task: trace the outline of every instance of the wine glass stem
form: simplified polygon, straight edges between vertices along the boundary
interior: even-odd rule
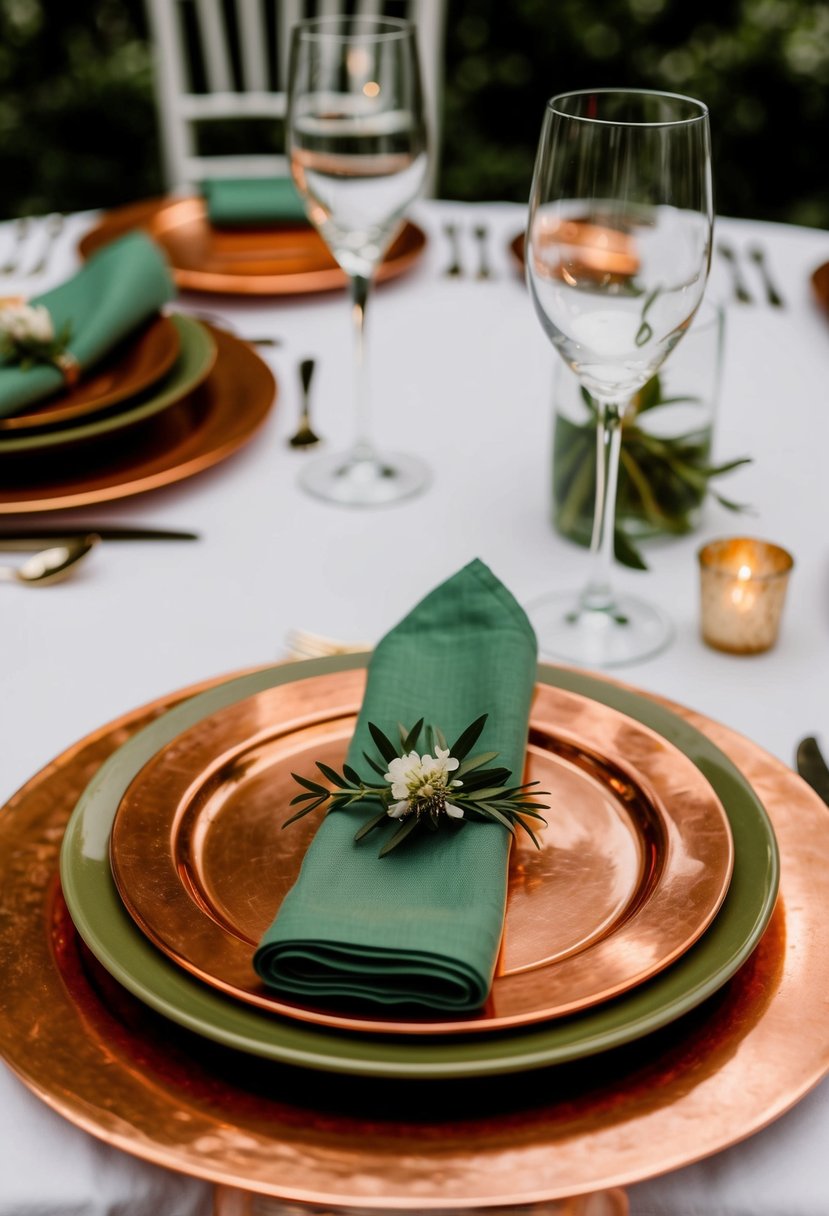
[[[355,425],[355,439],[352,449],[353,459],[370,461],[375,458],[374,448],[369,438],[369,402],[368,381],[365,354],[365,313],[371,280],[365,276],[352,274],[350,278],[352,304],[354,395]]]
[[[624,404],[617,401],[598,400],[596,435],[596,495],[591,542],[592,567],[589,579],[581,598],[583,608],[588,611],[605,612],[613,610],[614,598],[611,583],[611,570],[614,559],[615,514]]]

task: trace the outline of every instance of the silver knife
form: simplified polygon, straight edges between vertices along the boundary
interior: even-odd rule
[[[0,548],[11,549],[23,549],[56,543],[69,538],[84,534],[95,533],[101,540],[114,541],[192,541],[200,539],[199,534],[187,531],[138,527],[100,526],[93,523],[83,522],[73,527],[50,527],[0,530]]]
[[[797,748],[796,757],[797,770],[800,775],[829,806],[829,768],[820,750],[816,738],[809,736],[802,739]]]

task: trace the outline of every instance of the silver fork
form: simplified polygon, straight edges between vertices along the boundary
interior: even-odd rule
[[[767,301],[770,306],[780,308],[785,307],[784,301],[774,284],[769,273],[764,250],[760,245],[748,247],[747,255],[756,265],[763,283]]]
[[[488,229],[483,225],[477,225],[474,229],[474,234],[479,246],[479,266],[476,277],[479,280],[486,280],[492,278],[492,272],[489,264],[488,249],[487,245],[488,241]]]
[[[8,257],[0,269],[0,276],[12,276],[18,271],[22,255],[31,224],[29,217],[20,217],[14,221],[13,236],[13,245]]]
[[[29,272],[34,276],[39,276],[45,273],[49,265],[56,242],[63,230],[65,222],[64,216],[59,213],[53,213],[46,217],[44,222],[45,232],[45,240],[39,257],[36,263]]]
[[[286,636],[286,646],[291,657],[308,659],[326,657],[334,655],[368,652],[373,648],[367,643],[349,643],[301,629],[291,629]]]
[[[453,223],[444,223],[444,232],[450,244],[450,255],[451,259],[450,263],[446,268],[443,273],[445,277],[462,277],[463,271],[460,255],[459,235],[457,225]]]
[[[730,245],[723,241],[718,241],[717,246],[718,253],[729,266],[731,271],[734,296],[739,303],[753,304],[753,298],[746,285],[739,267],[736,252]]]

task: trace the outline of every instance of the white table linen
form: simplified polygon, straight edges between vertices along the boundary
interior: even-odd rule
[[[525,604],[552,588],[581,586],[587,572],[587,553],[556,536],[549,523],[552,376],[555,360],[507,247],[524,222],[524,207],[508,204],[468,205],[430,202],[414,214],[430,238],[424,256],[410,273],[379,288],[368,309],[374,435],[380,445],[421,455],[433,467],[434,481],[424,495],[384,509],[347,509],[316,501],[296,487],[297,472],[313,455],[286,446],[299,415],[298,361],[314,355],[319,361],[312,392],[313,422],[331,451],[351,438],[351,349],[347,298],[341,293],[260,301],[188,296],[181,307],[218,313],[249,337],[271,332],[282,344],[262,352],[277,374],[280,395],[269,422],[247,447],[214,470],[146,496],[55,515],[0,518],[0,527],[88,521],[195,529],[199,543],[104,543],[71,580],[43,591],[8,585],[0,596],[3,655],[0,703],[0,801],[77,738],[134,707],[204,678],[280,659],[293,626],[370,644],[395,623],[421,595],[474,556],[482,558]],[[753,504],[750,516],[734,516],[711,501],[696,535],[648,546],[649,574],[618,570],[617,585],[664,607],[675,621],[676,639],[664,654],[614,673],[634,686],[675,699],[733,727],[791,765],[798,738],[813,732],[829,747],[829,545],[826,541],[829,321],[812,300],[809,275],[829,254],[829,232],[723,219],[717,229],[741,250],[760,240],[787,307],[770,308],[746,258],[745,267],[757,304],[733,304],[727,270],[715,258],[708,293],[727,304],[725,366],[716,432],[716,456],[752,455],[753,463],[718,483],[726,496]],[[0,1065],[0,1216],[99,1216],[201,1216],[209,1211],[209,1189],[106,1147],[52,1113]],[[771,1127],[739,1146],[669,1175],[629,1188],[632,1216],[824,1216],[829,1207],[824,1161],[829,1135],[829,1081]],[[779,645],[767,654],[744,659],[715,653],[700,642],[696,549],[707,538],[751,534],[783,544],[796,557]],[[1,294],[40,291],[77,265],[76,242],[95,217],[72,216],[44,282],[4,280]],[[441,226],[449,217],[460,225],[467,275],[451,280],[441,275],[450,254]],[[494,279],[478,282],[474,225],[489,226]],[[0,256],[12,232],[0,228]]]

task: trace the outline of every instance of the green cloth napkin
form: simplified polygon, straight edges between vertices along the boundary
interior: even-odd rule
[[[261,978],[285,997],[314,1005],[349,998],[383,1005],[416,1004],[435,1010],[459,1012],[479,1008],[489,993],[502,935],[510,837],[500,825],[477,822],[411,837],[383,859],[376,856],[385,837],[397,824],[382,825],[357,845],[352,838],[358,826],[378,810],[375,803],[333,812],[323,820],[305,856],[298,878],[256,951],[253,964]],[[496,750],[517,783],[522,778],[537,652],[536,637],[522,608],[486,566],[476,559],[431,593],[377,646],[370,663],[366,693],[346,761],[368,777],[362,753],[377,754],[367,727],[373,721],[393,740],[398,738],[397,723],[411,727],[421,716],[444,731],[450,743],[483,712],[490,716],[473,752]]]
[[[101,249],[73,276],[57,287],[28,302],[47,306],[57,334],[67,321],[72,327],[68,348],[84,370],[91,368],[115,346],[175,295],[175,290],[165,261],[158,247],[145,235],[135,231]],[[36,364],[25,369],[7,361],[0,364],[0,416],[12,415],[62,389],[65,381],[59,370],[48,364]]]
[[[259,227],[281,222],[308,222],[302,200],[291,178],[210,179],[202,183],[202,193],[206,203],[209,222],[216,227]]]

